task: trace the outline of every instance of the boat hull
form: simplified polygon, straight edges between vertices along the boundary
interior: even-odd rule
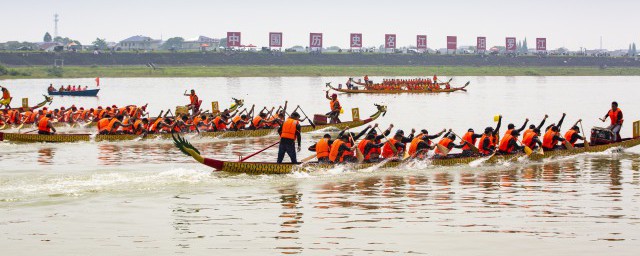
[[[100,90],[101,89],[89,89],[91,90],[73,91],[48,91],[48,95],[53,96],[76,96],[93,97],[97,96],[97,95]]]
[[[265,174],[287,174],[299,171],[304,172],[321,169],[330,169],[335,167],[335,165],[327,164],[310,163],[305,165],[293,164],[262,163],[248,162],[232,162],[220,161],[212,159],[205,159],[205,164],[219,171],[234,173],[256,174],[260,175]],[[533,154],[528,158],[533,161],[538,161],[545,158],[573,155],[589,152],[601,152],[611,148],[620,147],[627,148],[640,145],[640,137],[633,139],[628,139],[622,142],[588,147],[578,147],[571,150],[557,150],[544,152],[544,155],[538,154]],[[451,166],[468,164],[487,156],[476,156],[474,157],[464,157],[438,158],[429,160],[431,165],[440,166]],[[374,163],[350,164],[349,168],[355,170],[370,168],[375,166],[379,168],[393,168],[407,162],[399,161],[386,161],[388,162]],[[514,161],[518,158],[525,156],[524,152],[511,155],[498,155],[486,160],[487,163],[491,163],[509,161]]]
[[[365,90],[367,89],[361,90],[340,89],[328,86],[333,90],[343,93],[354,94],[394,94],[409,93],[413,94],[436,93],[449,93],[459,91],[466,91],[465,87],[452,88],[448,89],[430,90],[429,89],[423,90]]]

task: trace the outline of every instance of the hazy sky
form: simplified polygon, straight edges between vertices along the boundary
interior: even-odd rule
[[[284,46],[308,45],[309,32],[324,32],[324,46],[338,45],[344,48],[348,47],[350,32],[362,33],[365,47],[383,45],[385,33],[395,33],[401,46],[415,43],[417,34],[427,34],[429,48],[446,48],[446,35],[458,35],[458,45],[475,45],[476,36],[487,36],[487,46],[504,45],[505,37],[514,35],[519,40],[527,36],[531,48],[536,37],[547,37],[549,50],[563,46],[573,49],[584,47],[591,49],[599,47],[600,36],[603,36],[603,47],[609,49],[627,49],[630,42],[640,41],[640,34],[637,28],[638,20],[636,12],[640,9],[640,0],[541,0],[533,1],[503,0],[457,1],[453,0],[393,1],[328,0],[310,1],[297,1],[283,0],[277,1],[147,0],[113,0],[105,1],[83,0],[27,0],[13,1],[5,0],[0,6],[0,25],[0,43],[11,40],[28,41],[42,41],[44,32],[54,32],[53,13],[60,14],[59,34],[89,44],[97,37],[105,38],[109,41],[118,41],[137,34],[166,39],[175,36],[180,36],[188,39],[203,35],[217,38],[226,36],[227,31],[242,31],[242,44],[268,45],[268,32],[283,32]]]

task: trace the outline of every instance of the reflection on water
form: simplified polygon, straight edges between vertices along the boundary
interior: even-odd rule
[[[42,164],[43,165],[49,165],[53,164],[53,160],[54,152],[52,148],[42,147],[44,148],[39,149],[38,152],[38,163]]]

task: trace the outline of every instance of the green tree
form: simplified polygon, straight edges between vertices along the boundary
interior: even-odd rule
[[[46,32],[43,39],[43,42],[52,42],[52,37],[49,32]]]
[[[108,48],[108,46],[106,40],[107,39],[96,38],[96,40],[92,42],[92,44],[96,49],[103,50]]]
[[[174,38],[170,38],[165,41],[161,48],[165,50],[169,50],[174,49],[174,50],[181,49],[184,42],[184,39],[181,37],[172,37]]]

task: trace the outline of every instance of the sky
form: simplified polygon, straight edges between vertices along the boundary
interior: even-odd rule
[[[446,36],[458,36],[458,45],[474,45],[478,36],[487,36],[487,46],[505,45],[505,37],[528,38],[529,48],[534,47],[535,37],[546,37],[548,50],[563,47],[575,50],[582,48],[599,49],[601,35],[604,49],[627,49],[631,42],[640,42],[640,32],[636,29],[638,21],[635,14],[640,8],[640,1],[636,0],[535,0],[483,0],[479,1],[445,0],[434,1],[430,0],[415,1],[403,0],[385,1],[337,0],[295,1],[287,0],[271,1],[259,0],[228,1],[206,0],[113,0],[105,1],[83,0],[6,0],[0,6],[0,24],[4,24],[0,30],[0,42],[11,41],[42,41],[45,32],[54,33],[53,14],[60,14],[58,26],[59,35],[77,40],[88,45],[98,37],[116,42],[134,35],[146,35],[158,40],[178,36],[188,39],[201,35],[217,38],[225,37],[227,31],[238,31],[242,33],[242,44],[268,46],[268,32],[283,32],[284,47],[309,44],[309,32],[318,32],[324,34],[324,46],[337,46],[349,48],[349,33],[362,33],[364,46],[378,46],[384,43],[384,34],[396,34],[399,46],[415,45],[417,34],[426,34],[428,38],[428,47],[436,49],[446,47]]]

